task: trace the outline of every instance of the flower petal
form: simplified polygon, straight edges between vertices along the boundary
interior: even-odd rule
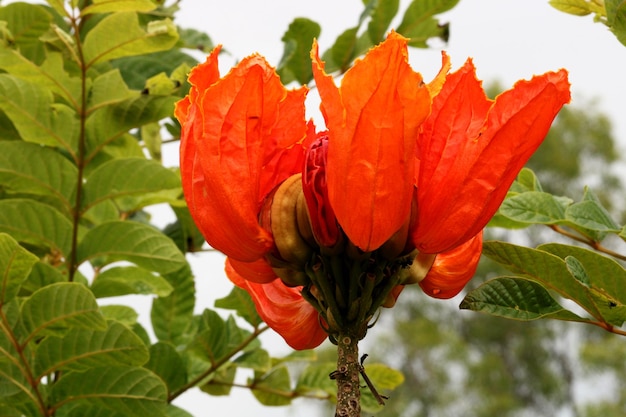
[[[321,108],[329,131],[327,174],[329,198],[339,223],[352,242],[364,251],[371,251],[379,247],[402,226],[410,212],[414,170],[414,149],[419,126],[430,112],[430,97],[420,75],[412,70],[408,63],[407,40],[393,31],[382,44],[370,50],[363,60],[358,61],[344,76],[340,90],[336,86],[331,77],[326,74],[315,44],[312,52],[314,77],[322,100]]]
[[[437,254],[434,264],[424,279],[418,283],[423,291],[428,295],[435,298],[445,299],[452,298],[460,292],[474,275],[479,262],[482,250],[483,233],[481,230],[477,235],[461,245],[450,251]]]
[[[448,77],[439,95],[434,98],[432,113],[424,123],[418,144],[419,173],[416,180],[418,187],[418,223],[412,234],[414,244],[422,252],[437,253],[449,250],[466,241],[479,232],[496,212],[519,171],[541,143],[558,111],[570,98],[567,71],[551,72],[527,81],[520,81],[510,90],[497,97],[495,102],[486,98],[480,82],[476,79],[474,66],[469,60],[460,70]]]
[[[300,170],[303,160],[304,150],[301,144],[306,135],[307,127],[304,116],[304,101],[306,89],[287,91],[282,85],[276,72],[262,57],[255,55],[244,59],[222,79],[218,79],[216,50],[204,64],[193,69],[189,79],[192,85],[188,103],[182,100],[176,112],[184,124],[181,136],[181,174],[183,178],[183,187],[191,214],[210,245],[232,257],[244,262],[256,261],[271,248],[273,243],[271,235],[259,226],[257,218],[262,201],[267,193],[291,174]]]
[[[292,288],[285,286],[279,279],[265,284],[255,283],[247,280],[240,276],[232,267],[228,259],[226,265],[226,272],[230,280],[236,285],[245,290],[251,295],[259,315],[269,326],[282,336],[291,347],[297,350],[309,349],[317,347],[326,339],[327,335],[320,325],[318,313],[311,305],[302,298],[299,288]]]

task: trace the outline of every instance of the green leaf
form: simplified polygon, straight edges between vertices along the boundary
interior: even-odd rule
[[[55,207],[60,208],[69,218],[74,202],[77,177],[77,167],[60,154],[49,148],[45,148],[38,145],[20,141],[0,141],[0,182],[3,188],[13,193],[37,195],[52,199],[56,202]]]
[[[198,333],[194,339],[189,345],[188,350],[213,365],[230,353],[229,350],[230,335],[225,322],[216,312],[206,309],[202,315],[201,327]]]
[[[61,97],[66,101],[74,108],[79,108],[81,89],[81,80],[77,77],[72,77],[64,70],[64,59],[61,53],[48,52],[44,63],[39,65],[14,50],[8,49],[0,49],[0,68],[4,70],[8,73],[27,82],[36,84],[44,87],[55,95]]]
[[[368,25],[367,31],[372,44],[377,44],[383,40],[391,22],[398,12],[399,8],[399,0],[377,0],[376,4],[371,15],[371,19]]]
[[[179,32],[180,40],[183,48],[192,49],[196,49],[202,51],[207,52],[213,49],[214,45],[211,39],[207,33],[201,32],[197,30],[192,28],[188,28],[182,29],[179,28]]]
[[[602,205],[597,196],[586,187],[585,190],[583,201],[575,203],[568,207],[565,213],[565,218],[569,221],[585,229],[602,232],[619,232],[620,228],[614,221],[609,213]]]
[[[383,395],[388,391],[393,390],[404,382],[404,375],[399,371],[391,368],[383,364],[375,363],[365,365],[365,372],[375,388]],[[369,412],[375,412],[380,411],[383,407],[374,396],[368,388],[364,388],[362,392],[362,410]]]
[[[92,159],[103,147],[126,134],[131,129],[139,127],[145,124],[155,122],[173,115],[174,104],[178,98],[159,96],[141,95],[136,97],[101,108],[89,116],[86,123],[86,145],[87,159]]]
[[[52,284],[62,282],[67,282],[67,275],[61,272],[62,268],[56,268],[49,264],[42,262],[36,262],[33,267],[26,281],[24,281],[20,289],[20,296],[28,296],[39,289]]]
[[[564,258],[564,260],[567,268],[571,275],[583,284],[589,287],[590,283],[590,279],[582,263],[572,256],[568,256]]]
[[[238,316],[244,318],[247,322],[256,327],[262,323],[262,321],[257,312],[253,301],[249,294],[244,290],[238,287],[233,287],[230,293],[225,297],[215,301],[215,307],[227,309],[236,311]]]
[[[8,234],[0,233],[0,305],[4,305],[13,299],[17,294],[21,285],[27,278],[31,270],[38,260],[38,258],[23,248]]]
[[[150,370],[160,377],[166,384],[170,393],[181,387],[187,382],[187,375],[185,365],[181,356],[171,344],[163,342],[158,342],[150,347],[150,360],[143,366]]]
[[[525,321],[547,318],[570,321],[584,322],[590,320],[582,318],[561,306],[541,284],[524,278],[508,277],[500,277],[488,281],[477,288],[469,292],[461,303],[460,308],[476,311],[496,316]]]
[[[129,327],[133,327],[137,322],[139,316],[137,312],[132,307],[124,305],[105,305],[100,307],[100,311],[107,320],[111,320],[119,322]]]
[[[22,323],[27,333],[27,339],[49,335],[63,335],[71,328],[98,329],[106,329],[106,322],[100,313],[95,299],[89,290],[84,285],[76,283],[56,283],[43,288],[37,291],[22,304],[21,311]]]
[[[34,143],[62,148],[73,154],[77,147],[79,127],[78,120],[74,111],[67,106],[59,103],[53,103],[51,91],[44,86],[23,80],[8,74],[0,74],[0,108],[11,121],[23,140]]]
[[[91,288],[92,291],[97,298],[120,296],[131,294],[154,294],[160,296],[167,296],[173,291],[173,287],[162,277],[154,274],[142,268],[134,267],[116,267],[108,269],[102,272],[95,278]]]
[[[564,220],[566,207],[572,201],[558,198],[548,193],[533,191],[519,194],[506,199],[502,204],[499,211],[500,214],[513,220],[520,222],[546,224],[554,224]]]
[[[88,6],[81,10],[81,15],[84,15],[96,13],[125,12],[133,12],[131,11],[144,12],[151,11],[157,7],[156,3],[150,0],[93,0]]]
[[[334,371],[337,367],[336,363],[330,362],[325,362],[323,363],[318,363],[307,366],[299,376],[296,385],[295,390],[298,394],[305,395],[323,396],[327,395],[331,398],[336,399],[337,391],[337,385],[336,381],[330,379],[329,374]]]
[[[148,270],[166,274],[174,272],[186,266],[187,262],[183,254],[179,251],[174,242],[152,227],[144,224],[130,221],[115,221],[99,225],[87,232],[77,249],[77,259],[79,264],[89,260],[94,264],[100,266],[123,260],[128,261]]]
[[[195,417],[186,411],[171,404],[168,404],[166,412],[167,413],[167,417]]]
[[[9,199],[0,201],[0,232],[10,233],[19,242],[27,244],[66,256],[70,253],[72,238],[72,222],[53,207],[30,199]]]
[[[188,265],[187,266],[173,273],[164,276],[174,289],[169,296],[156,298],[153,303],[151,311],[151,320],[154,332],[157,338],[161,341],[169,342],[176,346],[188,343],[191,337],[187,332],[192,324],[192,320],[195,301],[195,293],[194,278]]]
[[[27,4],[26,2],[16,2],[0,8],[0,21],[6,21],[7,25],[13,36],[12,40],[15,45],[25,57],[37,63],[41,63],[45,55],[45,49],[39,38],[49,30],[52,19],[52,16],[40,5]]]
[[[535,191],[542,192],[543,190],[541,185],[538,179],[535,174],[531,169],[524,167],[520,172],[517,177],[510,190],[512,192],[517,194],[530,191]]]
[[[36,350],[35,359],[35,372],[38,379],[57,371],[76,371],[81,372],[91,368],[111,366],[140,366],[149,360],[148,350],[139,337],[121,323],[110,321],[106,330],[82,329],[73,329],[61,338],[55,337],[49,337],[43,340]]]
[[[622,265],[610,258],[588,249],[554,243],[542,245],[537,249],[551,253],[563,259],[575,258],[587,275],[589,291],[594,300],[600,314],[596,317],[614,325],[620,326],[626,318],[626,289],[623,284],[626,280],[626,271]]]
[[[622,0],[605,0],[604,4],[606,9],[607,23],[611,30],[620,42],[624,45],[626,45],[626,3]]]
[[[337,71],[344,72],[348,69],[350,65],[357,55],[357,34],[359,27],[357,26],[346,30],[338,36],[331,48],[326,51],[322,56],[322,58],[325,62],[325,72],[330,73]]]
[[[188,252],[196,252],[202,249],[205,240],[192,218],[186,205],[176,205],[171,207],[175,214],[177,219],[175,222],[169,224],[164,228],[163,233],[174,240],[181,251],[185,253]]]
[[[563,12],[574,15],[581,16],[589,15],[592,11],[589,6],[589,2],[586,0],[549,0],[549,4],[556,9]]]
[[[230,395],[233,383],[236,375],[237,367],[233,366],[227,366],[219,369],[213,374],[211,380],[199,387],[205,393],[215,396],[223,396]]]
[[[427,47],[427,40],[431,38],[438,37],[447,42],[448,36],[448,25],[439,23],[433,16],[451,9],[457,4],[459,0],[413,0],[406,10],[401,23],[397,28],[397,32],[411,39],[408,44],[415,47]]]
[[[240,367],[253,369],[254,371],[264,372],[268,371],[271,367],[271,359],[268,352],[261,348],[257,348],[250,351],[245,352],[234,360],[234,363]]]
[[[129,417],[142,417],[149,416],[154,417],[165,416],[167,390],[160,378],[147,369],[135,367],[104,367],[100,368],[93,368],[81,373],[74,372],[66,373],[54,385],[49,396],[54,408],[65,407],[75,401],[94,405],[121,413]]]
[[[291,402],[291,383],[288,369],[284,366],[278,366],[266,373],[255,372],[254,380],[248,382],[253,386],[252,392],[256,399],[262,404],[268,406],[276,406],[289,405]],[[280,394],[282,391],[283,395]]]
[[[115,104],[137,97],[137,93],[132,91],[128,88],[121,75],[119,69],[113,69],[96,77],[93,82],[88,99],[88,112],[91,113],[102,107]]]
[[[555,291],[564,297],[574,301],[584,308],[588,313],[597,318],[602,317],[588,287],[579,281],[571,275],[563,259],[543,250],[528,248],[502,242],[489,241],[483,244],[483,254],[514,272],[527,276],[540,283],[544,286]],[[589,268],[585,267],[591,277]]]
[[[88,208],[108,199],[114,200],[120,211],[125,212],[135,211],[145,206],[167,202],[176,202],[182,191],[180,179],[176,173],[164,167],[157,161],[138,158],[124,158],[122,159],[114,159],[99,166],[88,176],[84,189],[85,197],[83,201],[83,207]]]
[[[287,84],[293,81],[296,81],[301,84],[307,84],[313,77],[310,56],[310,52],[313,39],[318,37],[321,32],[321,28],[319,24],[307,18],[295,18],[291,23],[282,38],[285,45],[283,55],[277,69],[279,75],[283,84]]]
[[[172,79],[177,79],[175,73],[178,68],[185,67],[190,68],[196,65],[198,61],[176,48],[169,50],[136,56],[117,59],[112,62],[112,66],[119,69],[124,79],[130,88],[140,90],[144,88],[146,80],[150,77],[160,73],[170,74]],[[189,71],[185,71],[185,75],[181,81],[181,85],[186,79],[186,75]]]
[[[87,35],[84,42],[83,49],[86,66],[90,67],[99,62],[107,61],[118,58],[137,55],[166,50],[174,46],[178,38],[175,26],[169,19],[149,22],[146,31],[140,27],[137,14],[132,12],[121,12],[111,14],[100,21]]]

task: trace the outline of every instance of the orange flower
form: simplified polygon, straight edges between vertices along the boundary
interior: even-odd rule
[[[392,31],[387,40],[356,62],[337,87],[319,58],[317,44],[312,49],[313,71],[322,102],[321,107],[328,130],[316,134],[313,124],[305,121],[304,99],[308,89],[286,90],[272,67],[258,54],[245,59],[221,79],[216,62],[219,48],[190,73],[191,93],[177,104],[176,115],[182,124],[180,161],[184,192],[191,214],[210,245],[228,255],[226,271],[231,280],[250,294],[261,317],[295,349],[315,348],[326,336],[321,324],[331,327],[337,323],[337,312],[328,312],[327,295],[317,279],[329,279],[338,287],[359,268],[350,270],[350,262],[361,262],[363,256],[386,265],[375,271],[393,271],[379,281],[374,270],[364,270],[355,278],[369,280],[385,288],[382,305],[392,306],[403,287],[392,280],[419,249],[424,261],[407,282],[419,282],[427,294],[445,299],[459,292],[474,273],[481,253],[482,229],[496,211],[518,171],[540,143],[559,108],[569,99],[566,71],[550,73],[516,85],[493,102],[486,99],[470,60],[459,72],[447,75],[450,64],[445,55],[442,70],[429,86],[408,64],[406,39]],[[318,273],[330,257],[343,254],[346,277],[335,277]],[[311,304],[302,297],[302,291],[319,302]]]
[[[447,77],[440,92],[433,99],[432,112],[422,126],[417,145],[416,183],[418,196],[417,222],[412,231],[412,240],[418,250],[428,253],[438,253],[450,250],[466,242],[482,230],[498,209],[519,171],[542,142],[554,118],[562,106],[570,100],[569,85],[566,71],[550,72],[527,81],[520,81],[512,89],[501,94],[494,101],[487,98],[476,75],[472,61],[468,60],[461,69]],[[448,59],[444,54],[444,66]]]

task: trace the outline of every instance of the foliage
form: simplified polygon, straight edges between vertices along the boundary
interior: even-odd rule
[[[550,0],[549,3],[558,10],[571,14],[579,16],[594,15],[594,20],[605,24],[614,34],[621,43],[626,45],[626,3],[619,0]]]
[[[189,415],[170,402],[194,386],[211,395],[228,395],[240,368],[252,373],[246,386],[263,405],[283,405],[298,397],[335,398],[328,375],[333,364],[316,364],[302,370],[294,382],[289,373],[292,362],[311,362],[316,356],[312,352],[273,359],[257,339],[266,330],[245,291],[235,289],[215,307],[234,311],[226,318],[211,309],[195,314],[194,277],[184,253],[201,250],[204,240],[192,222],[183,199],[178,170],[161,164],[162,143],[178,140],[179,127],[172,117],[174,103],[187,93],[186,73],[196,62],[188,49],[211,50],[210,36],[195,30],[178,28],[174,23],[177,5],[151,0],[113,2],[105,0],[75,1],[49,0],[47,5],[15,3],[0,7],[0,365],[0,409],[3,415],[50,416],[97,415]],[[361,53],[381,39],[398,10],[393,1],[372,2],[367,6],[358,23],[369,27],[360,37],[360,50],[348,50],[338,42],[334,49],[344,69]],[[311,79],[302,63],[319,25],[296,18],[285,34],[285,56],[280,67],[283,77],[304,83]],[[153,298],[150,330],[137,320],[138,314],[131,305],[110,305],[105,298],[144,294]],[[385,389],[393,389],[401,380],[401,374],[381,364],[372,364],[371,379]],[[169,206],[176,219],[161,230],[152,223],[145,208],[156,204]],[[433,9],[412,11],[405,24],[421,27],[411,16],[432,25],[432,15],[455,5],[432,2]],[[424,38],[443,35],[441,31],[423,29]],[[373,398],[363,404],[366,410],[379,407]]]

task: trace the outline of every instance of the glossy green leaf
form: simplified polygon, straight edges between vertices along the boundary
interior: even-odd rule
[[[169,49],[176,43],[178,36],[174,24],[168,19],[150,22],[145,30],[140,27],[137,14],[132,12],[122,12],[111,14],[100,21],[87,35],[84,42],[83,49],[86,66],[90,67],[97,63],[123,57],[150,53]]]
[[[571,201],[556,197],[548,193],[534,191],[530,191],[507,198],[502,204],[499,211],[500,214],[518,222],[546,224],[554,224],[564,220],[566,207]]]
[[[549,0],[549,4],[556,9],[563,12],[579,16],[584,16],[589,14],[593,11],[590,8],[590,2],[586,0]]]
[[[77,167],[60,154],[49,148],[45,148],[38,145],[20,141],[0,141],[0,182],[5,190],[9,190],[13,193],[41,195],[56,201],[55,207],[65,208],[64,213],[69,216],[74,205],[77,176]]]
[[[289,405],[291,402],[290,392],[291,394],[291,383],[288,369],[284,366],[278,366],[266,373],[261,373],[255,372],[255,376],[253,381],[248,382],[253,385],[252,393],[261,404],[268,406],[276,406]],[[279,395],[280,391],[285,395]]]
[[[21,285],[27,278],[31,270],[38,260],[38,258],[23,248],[8,234],[0,233],[0,305],[3,305],[12,300],[17,294]]]
[[[164,275],[164,277],[171,285],[174,289],[169,296],[156,298],[153,302],[151,312],[151,320],[155,335],[161,341],[169,342],[176,346],[189,343],[190,336],[187,332],[192,323],[193,314],[195,302],[195,293],[194,278],[188,265],[187,266],[173,273]]]
[[[571,275],[586,286],[590,286],[590,279],[584,267],[581,262],[572,256],[568,256],[564,258],[564,260],[567,268]]]
[[[209,381],[199,387],[204,392],[210,395],[217,396],[225,396],[230,394],[237,370],[237,367],[233,366],[226,366],[219,369],[214,373]]]
[[[57,337],[49,337],[43,340],[36,350],[35,359],[35,373],[39,378],[57,371],[76,371],[81,372],[91,368],[111,366],[140,366],[147,362],[149,358],[148,349],[137,335],[121,323],[110,321],[106,330],[83,329],[79,328],[71,330],[61,338]]]
[[[45,55],[45,51],[44,46],[39,39],[43,34],[49,30],[52,17],[44,7],[23,2],[16,2],[0,8],[0,21],[6,21],[7,25],[13,36],[13,41],[15,45],[21,52],[25,56],[29,59],[38,63],[42,62]]]
[[[564,297],[573,300],[586,310],[591,315],[597,318],[601,316],[595,301],[590,293],[589,288],[571,275],[563,259],[546,251],[519,246],[503,242],[490,241],[483,244],[483,254],[513,272],[521,274],[531,278],[546,287],[555,291]]]
[[[310,56],[311,46],[314,38],[318,38],[321,32],[321,28],[319,24],[307,18],[300,17],[293,20],[281,40],[285,43],[283,55],[279,64],[277,70],[284,85],[296,80],[299,84],[307,84],[313,77]]]
[[[93,0],[88,6],[81,10],[81,15],[84,15],[96,13],[123,12],[135,11],[140,12],[146,12],[155,9],[157,4],[150,0]]]
[[[391,22],[398,12],[399,8],[399,0],[378,0],[371,15],[371,19],[368,25],[367,31],[372,44],[377,44],[383,40],[387,32]]]
[[[597,196],[586,187],[583,201],[575,203],[568,207],[565,213],[565,218],[576,225],[586,229],[602,232],[617,232],[621,229],[612,218],[608,211],[603,206]]]
[[[77,250],[77,259],[79,264],[89,260],[94,264],[101,266],[117,261],[128,261],[148,270],[166,274],[174,272],[188,265],[183,254],[179,251],[174,242],[152,227],[144,224],[130,221],[115,221],[99,225],[87,232]]]
[[[215,307],[227,309],[236,311],[238,316],[243,318],[253,326],[257,326],[262,323],[262,321],[257,312],[254,304],[249,294],[244,290],[238,287],[233,287],[232,291],[225,297],[215,301]]]
[[[168,404],[166,411],[166,413],[167,417],[194,417],[193,415],[182,409],[171,404]]]
[[[161,127],[159,123],[154,122],[145,125],[140,128],[140,134],[141,140],[149,154],[151,159],[158,161],[162,161],[162,148],[163,138],[161,134]]]
[[[397,32],[411,39],[408,44],[415,47],[427,47],[427,40],[437,37],[447,42],[448,37],[448,25],[439,23],[433,16],[451,9],[458,3],[458,0],[413,0],[406,10],[401,23],[397,28]]]
[[[159,342],[150,346],[149,350],[150,354],[150,360],[143,366],[150,370],[160,377],[166,384],[170,393],[184,385],[187,381],[187,377],[185,365],[181,356],[171,344],[163,342]]]
[[[171,207],[176,216],[177,220],[175,222],[168,224],[162,232],[175,241],[180,250],[185,253],[190,252],[196,252],[201,250],[205,240],[192,218],[188,208],[186,205],[176,205]]]
[[[74,111],[65,105],[52,102],[52,93],[46,87],[14,77],[8,74],[0,74],[0,108],[11,121],[23,140],[34,143],[62,148],[72,153],[76,150],[78,134],[78,120]]]
[[[461,309],[466,309],[506,318],[526,321],[547,318],[570,321],[584,322],[589,320],[580,317],[560,305],[543,286],[536,282],[524,278],[508,277],[500,277],[486,282],[466,295],[460,306]]]
[[[195,354],[207,362],[213,365],[230,353],[229,348],[230,335],[225,322],[216,312],[206,309],[202,315],[201,326],[198,333],[189,346],[189,351]]]
[[[100,273],[94,281],[91,287],[92,291],[97,298],[120,296],[131,294],[154,294],[162,297],[167,296],[173,291],[173,287],[162,277],[154,274],[142,268],[128,266],[130,267],[116,267],[108,269]]]
[[[148,205],[167,202],[176,202],[182,191],[180,179],[176,173],[164,167],[157,161],[139,158],[124,158],[122,159],[114,159],[99,166],[88,176],[84,189],[83,207],[88,208],[107,199],[113,199],[121,212],[126,212],[134,211]]]
[[[128,88],[121,75],[119,69],[113,69],[100,75],[94,79],[88,99],[88,112],[91,113],[97,109],[102,107],[119,103],[137,96],[137,93],[132,91]]]
[[[140,95],[140,96],[101,108],[88,117],[86,124],[86,144],[87,158],[91,159],[108,144],[119,138],[131,129],[139,127],[145,124],[158,121],[172,115],[176,98],[160,96]]]
[[[27,339],[48,335],[63,335],[71,328],[98,329],[106,329],[106,323],[104,318],[100,313],[95,299],[89,290],[82,284],[68,282],[52,284],[37,291],[22,304],[21,311],[22,323],[27,333]]]
[[[127,417],[123,413],[110,409],[104,408],[98,405],[85,402],[71,402],[55,412],[55,417],[82,417],[86,416],[93,417]]]
[[[67,256],[70,252],[72,239],[72,222],[53,207],[30,199],[9,199],[0,201],[0,232],[9,233],[18,241]]]
[[[80,99],[81,89],[81,80],[77,77],[72,77],[64,70],[64,62],[62,54],[50,52],[46,54],[46,59],[40,66],[14,50],[8,49],[0,49],[0,68],[10,74],[28,82],[36,84],[44,87],[55,95],[61,97],[74,108],[78,108]]]
[[[111,367],[93,368],[81,373],[71,372],[63,375],[53,387],[50,395],[52,404],[56,408],[70,405],[74,401],[94,405],[121,413],[129,417],[156,417],[165,416],[167,390],[160,378],[147,369],[135,367],[119,367]]]

